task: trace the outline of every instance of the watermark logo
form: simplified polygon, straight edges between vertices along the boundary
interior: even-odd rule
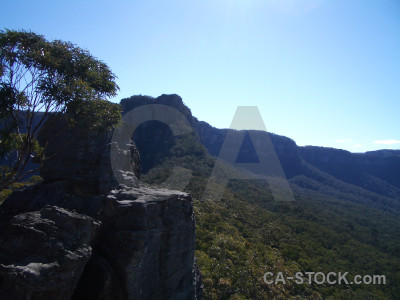
[[[274,198],[277,201],[294,201],[293,194],[259,111],[256,106],[239,106],[237,109],[220,151],[207,184],[202,200],[221,199],[229,179],[261,179],[267,182]],[[121,126],[113,131],[111,151],[111,163],[114,174],[119,183],[128,186],[134,186],[138,184],[130,169],[132,164],[129,152],[135,130],[142,124],[149,121],[159,121],[167,125],[175,136],[192,133],[194,131],[184,114],[177,109],[170,106],[158,104],[146,104],[135,108],[124,115]],[[258,163],[237,163],[236,160],[242,145],[246,131],[236,129],[244,129],[249,127],[253,129],[248,131],[254,148],[258,157]],[[180,190],[184,189],[189,182],[192,175],[191,170],[176,166],[166,182],[169,188]]]
[[[352,285],[359,285],[363,284],[368,285],[372,284],[375,285],[386,285],[386,275],[355,275],[352,280],[348,280],[348,272],[330,272],[326,274],[322,272],[297,272],[292,276],[285,276],[282,271],[275,274],[271,272],[266,272],[263,277],[265,283],[269,285],[274,284],[287,284],[288,281],[293,281],[297,284],[308,284],[310,285],[314,283],[318,285],[326,284],[333,285],[339,284]]]
[[[229,179],[262,179],[267,181],[272,192],[273,196],[276,201],[294,201],[294,197],[280,162],[270,138],[268,134],[260,113],[256,106],[239,106],[237,109],[230,127],[233,130],[228,131],[210,177],[204,194],[202,199],[220,199],[222,196]],[[248,131],[258,158],[259,162],[255,163],[235,163],[245,136],[245,131],[240,132],[239,137],[233,129],[240,129],[249,128],[249,125],[259,131]],[[261,132],[264,132],[261,138],[256,136]],[[232,169],[231,172],[226,170]]]

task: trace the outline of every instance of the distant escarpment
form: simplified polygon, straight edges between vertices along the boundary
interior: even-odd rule
[[[341,180],[366,189],[376,193],[391,197],[400,197],[400,151],[390,150],[382,150],[363,153],[351,153],[347,151],[338,149],[319,147],[308,146],[306,147],[299,147],[299,151],[302,158],[310,164],[331,175]]]
[[[138,181],[140,175],[139,156],[134,144],[122,145],[112,142],[110,134],[98,135],[78,129],[69,129],[51,140],[47,148],[48,159],[40,172],[45,181],[40,184],[12,194],[0,208],[0,299],[193,299],[197,299],[200,293],[199,273],[194,260],[195,227],[191,195],[181,192],[143,187]],[[110,162],[116,154],[129,163],[114,171]],[[59,124],[51,128],[59,130],[63,125]]]
[[[154,98],[147,96],[133,96],[129,98],[122,99],[121,104],[125,114],[134,109],[141,106],[151,104],[157,104],[166,105],[174,108],[182,114],[187,120],[197,138],[212,156],[218,156],[228,131],[231,130],[233,139],[243,139],[243,143],[240,149],[236,162],[251,163],[258,162],[257,149],[252,145],[257,145],[263,139],[270,138],[274,149],[267,149],[275,151],[278,157],[287,177],[292,177],[302,172],[302,166],[297,146],[294,141],[286,137],[261,131],[254,131],[252,130],[247,132],[228,129],[218,129],[205,122],[199,120],[193,116],[190,110],[183,102],[181,97],[175,94],[169,95],[164,95]],[[135,141],[141,154],[143,170],[145,172],[160,162],[173,144],[173,136],[170,129],[167,124],[163,124],[160,122],[154,121],[143,124],[135,134]],[[142,156],[146,156],[145,160]],[[154,134],[147,134],[150,132]]]
[[[340,181],[392,199],[400,199],[400,151],[384,150],[362,153],[353,153],[343,150],[312,146],[300,147],[291,139],[286,137],[261,131],[241,131],[229,129],[218,129],[192,116],[190,109],[184,104],[180,95],[162,95],[156,98],[145,96],[134,96],[122,100],[121,104],[125,113],[143,105],[152,104],[158,104],[167,105],[176,109],[185,117],[191,126],[198,141],[206,148],[207,152],[213,156],[218,157],[228,131],[233,139],[243,140],[240,150],[235,162],[248,163],[258,163],[257,146],[266,139],[270,139],[274,148],[266,150],[275,152],[286,176],[290,181],[294,178],[303,176],[319,181],[323,179],[319,174],[321,172],[327,176],[332,176]],[[143,159],[143,171],[146,172],[159,163],[168,155],[168,151],[174,144],[174,138],[168,125],[157,121],[144,123],[135,134],[135,141]],[[400,200],[394,200],[399,207]],[[228,149],[229,152],[235,149]]]

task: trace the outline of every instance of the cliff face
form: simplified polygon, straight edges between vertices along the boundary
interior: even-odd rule
[[[226,136],[229,129],[217,129],[205,122],[199,121],[192,114],[190,110],[183,102],[180,96],[175,94],[171,95],[162,95],[156,98],[145,96],[134,96],[122,100],[121,103],[124,113],[143,105],[152,104],[158,104],[171,106],[180,112],[185,117],[200,141],[211,155],[218,156]],[[302,171],[301,159],[299,155],[298,148],[294,141],[286,137],[260,131],[250,131],[251,138],[247,132],[243,140],[237,160],[237,162],[249,163],[258,161],[258,157],[253,145],[258,145],[269,136],[286,176],[290,178],[301,173]],[[166,153],[169,147],[173,144],[171,132],[166,125],[158,122],[148,122],[141,126],[135,135],[135,140],[139,150],[145,157],[143,165],[145,172],[162,160],[162,153]],[[243,131],[232,130],[233,139],[242,139]],[[150,151],[141,151],[145,149],[150,149]],[[152,144],[152,149],[147,145]],[[158,147],[154,144],[158,142]],[[147,133],[152,132],[152,134]]]
[[[156,98],[144,96],[133,96],[121,101],[125,113],[139,106],[149,104],[161,104],[170,106],[180,111],[190,124],[198,139],[212,156],[218,156],[229,130],[234,139],[243,140],[236,162],[249,163],[258,162],[258,157],[254,147],[269,137],[285,174],[289,180],[297,176],[303,176],[311,177],[315,180],[321,180],[310,172],[310,168],[316,168],[342,181],[385,196],[400,198],[400,181],[398,176],[400,168],[400,151],[390,150],[383,150],[359,154],[337,149],[310,146],[300,147],[292,140],[286,137],[260,131],[238,131],[227,129],[217,129],[205,122],[199,121],[192,115],[190,110],[178,95],[162,95]],[[145,157],[144,171],[148,170],[161,161],[168,149],[173,143],[173,136],[166,125],[150,122],[142,125],[145,130],[140,131],[135,137],[139,150]],[[148,136],[146,132],[154,132]],[[154,146],[156,141],[158,145]]]
[[[364,188],[377,193],[391,197],[400,197],[400,182],[399,178],[400,162],[400,151],[390,150],[384,150],[362,153],[351,153],[347,151],[330,148],[309,146],[305,147],[299,147],[299,151],[301,156],[306,162],[335,177],[341,180]]]
[[[274,149],[265,149],[268,151],[275,150],[286,176],[290,178],[301,173],[302,169],[300,155],[299,157],[298,148],[294,141],[288,138],[266,132],[249,130],[242,138],[243,132],[232,130],[232,135],[234,139],[243,139],[243,141],[236,162],[251,163],[258,162],[258,156],[255,147],[261,144],[263,140],[270,138]],[[199,137],[201,142],[206,148],[210,154],[218,156],[226,136],[229,129],[217,129],[204,122],[195,121],[195,129]],[[263,148],[259,148],[262,152]]]
[[[139,184],[140,171],[137,151],[133,144],[128,147],[129,151],[119,151],[120,155],[125,155],[130,163],[121,172],[129,179],[125,182],[117,181],[110,164],[110,148],[121,146],[110,143],[110,135],[92,135],[75,130],[69,130],[59,137],[52,140],[47,149],[49,158],[52,153],[57,154],[46,162],[40,174],[45,180],[39,185],[15,193],[4,202],[0,209],[0,299],[196,299],[199,293],[198,271],[194,262],[195,226],[191,196],[177,191],[149,189]]]

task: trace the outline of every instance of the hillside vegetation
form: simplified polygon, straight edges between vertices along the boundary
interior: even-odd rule
[[[202,197],[216,160],[200,142],[197,132],[174,138],[166,126],[156,122],[148,122],[136,130],[135,141],[139,150],[152,165],[143,165],[145,171],[142,180],[151,185],[176,188],[179,182],[170,181],[170,175],[182,173],[177,181],[189,181],[184,190],[192,194],[194,199],[196,222],[196,254],[203,278],[205,299],[395,299],[400,293],[400,252],[399,239],[400,235],[399,202],[397,198],[379,194],[336,178],[301,159],[300,166],[302,171],[290,177],[289,182],[296,201],[292,202],[275,201],[268,185],[268,180],[230,180],[221,199],[207,200]],[[265,284],[263,277],[266,272],[282,272],[287,276],[293,276],[297,272],[343,272],[348,272],[349,283],[354,275],[386,275],[386,284],[375,285],[296,283],[290,280],[276,284]]]

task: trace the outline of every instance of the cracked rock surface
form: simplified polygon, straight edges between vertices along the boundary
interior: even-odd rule
[[[140,175],[139,156],[132,142],[121,153],[128,156],[125,160],[130,162],[121,172],[132,177],[129,185],[119,183],[110,165],[110,149],[119,145],[112,145],[110,135],[92,135],[70,130],[63,136],[52,140],[47,149],[49,153],[58,153],[45,163],[41,171],[44,181],[38,185],[14,192],[0,207],[0,299],[63,299],[198,299],[200,283],[194,257],[195,241],[195,224],[191,196],[185,193],[163,189],[153,189],[140,185],[138,179]],[[63,140],[73,136],[78,136],[63,150]]]

